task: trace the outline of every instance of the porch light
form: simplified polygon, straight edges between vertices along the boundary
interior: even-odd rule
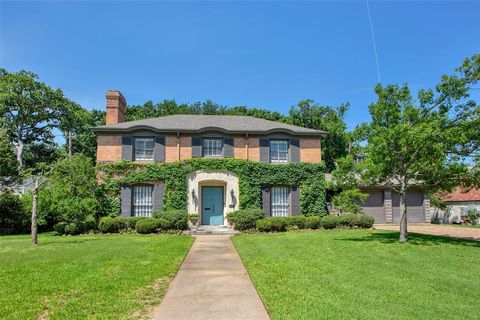
[[[232,203],[236,202],[235,201],[234,191],[232,188],[230,192],[231,195]]]
[[[195,189],[192,189],[191,191],[192,199],[195,200]]]

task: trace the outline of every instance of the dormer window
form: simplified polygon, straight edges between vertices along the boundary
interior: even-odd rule
[[[271,140],[270,143],[270,162],[275,163],[284,163],[288,162],[288,141],[286,140]]]
[[[134,157],[134,161],[153,161],[154,159],[154,148],[155,144],[154,142],[154,138],[150,137],[146,138],[135,138],[134,143],[134,150],[135,152]]]
[[[222,155],[223,143],[223,139],[219,138],[204,138],[203,141],[203,148],[202,146],[203,152],[203,156],[206,157],[221,157]]]

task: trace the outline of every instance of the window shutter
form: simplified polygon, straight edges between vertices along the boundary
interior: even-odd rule
[[[153,211],[161,211],[163,208],[164,188],[164,184],[163,183],[159,183],[154,185],[153,194]]]
[[[264,187],[262,187],[262,209],[265,213],[265,216],[271,216],[271,211],[270,207],[271,203],[270,194],[270,188],[266,186]]]
[[[292,186],[290,189],[290,214],[291,216],[295,216],[300,215],[300,199],[299,188],[296,186]]]
[[[202,138],[198,137],[192,137],[192,158],[201,157],[202,157]]]
[[[260,162],[270,162],[270,154],[269,156],[270,143],[269,139],[260,139],[259,143],[260,147]]]
[[[120,198],[121,206],[121,214],[119,214],[123,217],[128,217],[132,216],[132,190],[130,186],[121,186]]]
[[[224,147],[224,157],[226,158],[230,158],[234,157],[234,139],[232,138],[225,138],[223,144],[224,144],[223,149]]]
[[[155,162],[165,162],[165,137],[161,137],[157,136],[158,137],[155,137],[154,159]]]
[[[290,162],[292,162],[296,163],[300,162],[300,146],[299,139],[291,139],[290,142],[289,146]]]
[[[132,137],[127,136],[123,136],[125,137],[122,137],[122,160],[126,160],[131,161],[133,160],[132,141],[133,140]]]

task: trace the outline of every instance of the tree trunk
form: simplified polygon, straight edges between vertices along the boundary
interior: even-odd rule
[[[404,183],[402,183],[400,193],[400,217],[401,215],[400,224],[400,236],[399,240],[401,244],[402,243],[407,242],[408,238],[407,223],[407,215],[406,198],[407,196],[406,187]]]
[[[20,139],[18,139],[18,145],[15,146],[16,150],[16,153],[17,167],[19,171],[22,169],[23,169],[23,158],[24,144],[22,140]]]
[[[32,245],[37,245],[37,229],[38,221],[37,212],[38,194],[38,190],[39,190],[38,186],[38,182],[35,182],[35,186],[32,190],[32,208],[31,227],[31,231]]]
[[[72,135],[70,131],[68,134],[68,158],[70,159],[72,155]]]

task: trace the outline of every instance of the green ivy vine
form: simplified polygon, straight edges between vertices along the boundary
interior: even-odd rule
[[[297,163],[279,164],[261,163],[253,161],[237,159],[211,159],[198,158],[170,163],[153,163],[143,164],[127,161],[98,164],[97,168],[103,189],[112,202],[118,202],[113,207],[118,208],[120,188],[123,184],[132,185],[152,181],[164,181],[164,209],[185,209],[187,205],[188,188],[187,175],[198,170],[224,170],[232,172],[238,176],[240,193],[239,204],[240,208],[259,208],[261,204],[261,187],[265,185],[297,185],[301,187],[301,210],[303,214],[323,215],[325,208],[325,194],[324,165],[316,163]]]

